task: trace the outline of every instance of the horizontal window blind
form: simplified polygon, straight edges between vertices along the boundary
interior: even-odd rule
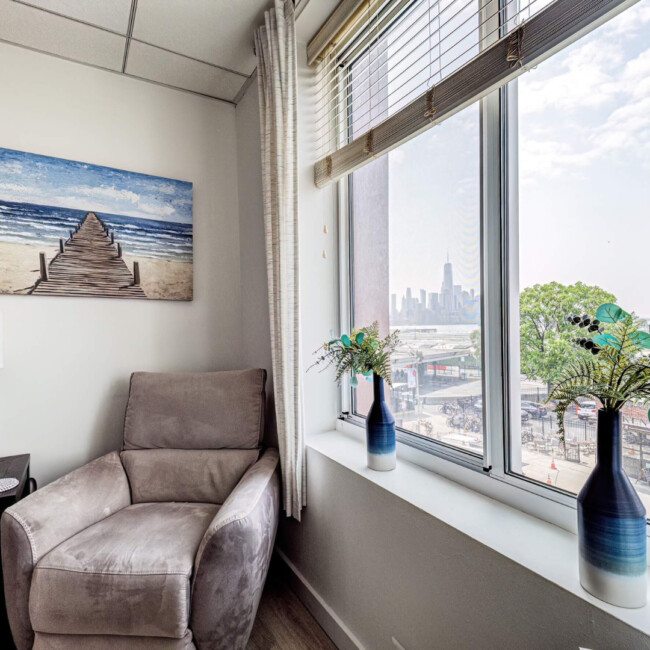
[[[314,171],[315,184],[320,187],[349,173],[457,112],[540,62],[554,52],[638,0],[364,0],[343,1],[308,47],[308,58],[317,67],[315,77],[318,106],[315,117],[319,156]]]

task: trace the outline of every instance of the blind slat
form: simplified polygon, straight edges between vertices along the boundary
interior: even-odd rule
[[[498,24],[499,17],[505,12],[505,7],[483,17],[473,15],[469,18],[477,20],[477,25],[468,25],[459,36],[459,40],[451,40],[465,24],[457,25],[444,36],[437,35],[436,48],[436,56],[427,58],[421,57],[409,67],[403,66],[402,71],[396,74],[392,68],[399,66],[427,41],[425,40],[405,46],[406,53],[401,51],[393,56],[373,76],[373,82],[355,93],[353,103],[353,121],[355,129],[362,128],[372,121],[373,101],[382,95],[390,81],[390,92],[386,98],[392,107],[415,93],[420,94],[422,83],[416,84],[425,70],[430,69],[430,86],[435,78],[441,78],[462,66],[462,61],[473,58],[472,53],[481,49],[498,40],[500,28]],[[337,100],[337,93],[342,97],[351,90],[355,82],[351,70],[348,73],[331,80],[332,87],[328,95],[321,89],[321,105],[316,112],[316,127],[319,133],[319,147],[332,136],[329,126],[334,121],[343,119],[348,110],[347,102]],[[371,62],[359,71],[354,70],[354,76],[363,75],[369,69]],[[482,32],[477,42],[472,39],[466,44],[476,31]],[[489,23],[497,22],[491,29]]]
[[[535,14],[512,32],[481,52],[468,63],[442,80],[430,90],[422,94],[386,120],[317,162],[314,168],[315,185],[321,187],[355,170],[447,118],[518,76],[527,69],[536,65],[555,52],[606,21],[639,0],[555,0],[556,1]]]
[[[386,0],[342,0],[318,32],[307,45],[307,59],[309,65],[315,65],[330,46],[331,42],[347,30],[354,27],[354,23],[362,19],[360,14],[375,12],[380,6],[386,3]]]

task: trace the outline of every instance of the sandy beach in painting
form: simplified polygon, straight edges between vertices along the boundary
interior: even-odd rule
[[[40,276],[39,267],[39,252],[45,252],[48,260],[54,256],[57,250],[55,246],[51,247],[40,245],[7,243],[0,241],[0,294],[24,294],[32,287]]]
[[[131,271],[135,260],[140,263],[141,285],[147,297],[154,300],[191,300],[193,295],[192,276],[192,263],[173,262],[166,260],[125,255],[124,260]],[[0,294],[25,294],[33,286],[40,276],[39,265],[39,252],[45,252],[48,263],[57,253],[59,249],[55,246],[9,243],[0,241]]]
[[[134,261],[138,261],[140,266],[141,286],[148,299],[159,300],[193,300],[193,267],[192,263],[174,262],[166,260],[125,255],[124,260],[132,271]]]

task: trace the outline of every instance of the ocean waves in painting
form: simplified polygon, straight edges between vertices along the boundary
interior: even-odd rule
[[[139,257],[165,259],[170,261],[191,263],[193,259],[193,244],[192,225],[164,221],[160,221],[96,212],[97,215],[114,234],[116,243],[121,243],[124,253]],[[17,203],[0,200],[0,241],[24,244],[58,245],[59,239],[67,240],[72,230],[83,221],[88,211],[24,203]]]

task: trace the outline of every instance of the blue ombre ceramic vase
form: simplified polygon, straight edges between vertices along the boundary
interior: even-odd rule
[[[580,580],[583,587],[594,596],[613,605],[629,608],[638,608],[645,605],[647,590],[646,535],[646,511],[640,499],[623,470],[622,463],[621,430],[621,412],[601,410],[598,413],[597,452],[596,466],[578,496],[578,519]]]
[[[396,467],[396,447],[395,420],[385,400],[384,391],[384,380],[374,372],[373,377],[373,386],[374,400],[367,417],[366,422],[367,450],[368,468],[382,472],[392,470]]]

